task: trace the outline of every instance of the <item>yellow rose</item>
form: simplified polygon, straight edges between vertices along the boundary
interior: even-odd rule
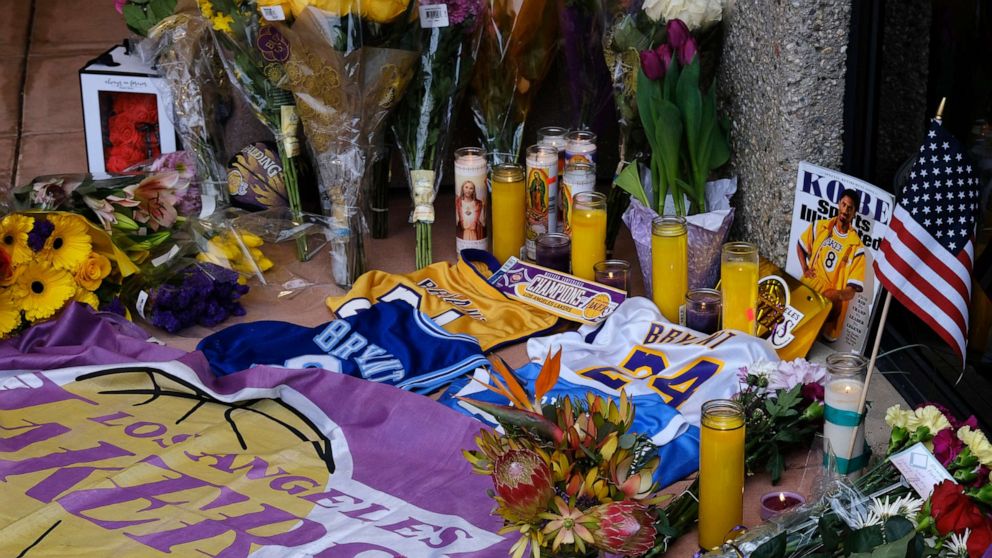
[[[289,0],[289,5],[294,17],[298,17],[306,7],[311,6],[338,16],[346,15],[352,11],[353,4],[353,0]]]
[[[915,410],[915,412],[908,417],[908,421],[907,427],[910,432],[914,432],[921,427],[927,427],[931,435],[935,435],[943,429],[951,427],[951,425],[944,415],[934,406],[927,406]]]
[[[379,23],[388,23],[400,16],[406,11],[408,3],[406,0],[362,0],[360,6],[362,16]]]
[[[979,460],[982,464],[988,467],[992,467],[992,445],[981,430],[973,430],[968,426],[963,426],[957,432],[958,437],[970,450]]]
[[[910,411],[901,409],[899,405],[895,405],[887,409],[885,417],[885,422],[892,428],[907,428],[909,419],[914,414]]]
[[[89,291],[95,291],[100,285],[103,279],[109,275],[112,267],[108,258],[96,252],[91,252],[84,261],[76,273],[75,278],[77,284]]]

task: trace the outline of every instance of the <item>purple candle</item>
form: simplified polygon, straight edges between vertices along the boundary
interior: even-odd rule
[[[595,282],[613,287],[626,292],[629,290],[628,284],[630,265],[626,260],[613,259],[599,262],[594,265]]]
[[[684,319],[684,325],[689,328],[707,334],[713,334],[720,329],[719,323],[721,314],[722,298],[720,291],[713,289],[693,289],[686,293]]]
[[[571,242],[569,236],[559,233],[548,233],[540,235],[536,242],[536,264],[565,273],[569,273],[571,257]]]

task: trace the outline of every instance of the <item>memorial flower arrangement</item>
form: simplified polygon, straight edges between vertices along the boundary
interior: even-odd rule
[[[69,302],[78,301],[97,309],[110,303],[119,291],[124,278],[137,270],[124,254],[114,246],[107,234],[80,216],[69,213],[35,213],[10,213],[0,220],[0,338],[4,338],[36,323],[51,318]]]
[[[242,316],[246,313],[239,299],[250,290],[238,272],[207,262],[198,262],[180,258],[169,265],[159,266],[146,266],[139,277],[128,283],[122,294],[124,302],[133,312],[151,324],[168,332],[173,333],[197,324],[206,327],[213,327],[233,316]]]
[[[481,132],[486,151],[494,156],[492,163],[517,162],[521,151],[523,130],[533,97],[550,68],[558,48],[558,30],[557,3],[552,0],[489,0],[483,25],[481,43],[472,82],[471,105],[475,121]]]
[[[413,74],[417,53],[402,47],[408,31],[412,3],[407,0],[364,0],[351,3],[303,2],[293,25],[273,24],[272,43],[280,42],[279,48],[272,48],[273,55],[280,61],[283,78],[279,83],[292,91],[317,170],[322,211],[335,222],[331,251],[333,280],[346,287],[365,271],[364,238],[367,231],[367,221],[364,215],[372,147],[377,145],[386,118],[402,97]]]
[[[895,405],[887,410],[885,421],[891,428],[887,456],[856,480],[833,479],[819,498],[771,524],[755,528],[733,542],[734,546],[746,556],[765,558],[799,557],[811,554],[846,555],[858,554],[897,557],[933,556],[971,558],[984,558],[992,548],[992,479],[988,476],[992,465],[992,445],[973,417],[962,421],[940,405],[929,403],[910,410]],[[900,473],[888,458],[919,443],[927,447],[946,468],[951,477],[936,484],[927,498],[921,498],[900,479]],[[714,555],[737,556],[737,551],[727,548]]]
[[[505,430],[502,434],[484,429],[475,440],[479,449],[463,452],[475,472],[492,478],[496,513],[504,518],[506,525],[501,533],[520,533],[510,552],[516,558],[529,554],[536,557],[544,555],[577,556],[595,555],[599,551],[626,556],[639,556],[654,546],[653,508],[662,498],[654,495],[653,471],[660,465],[654,446],[645,438],[628,432],[634,416],[634,408],[624,393],[618,402],[588,394],[585,400],[563,397],[552,403],[541,403],[542,396],[557,382],[561,353],[545,360],[532,398],[517,381],[504,363],[494,361],[494,386],[486,386],[510,399],[512,407],[467,400],[472,404],[494,415]]]
[[[431,225],[434,220],[434,201],[443,176],[441,168],[446,159],[453,128],[453,120],[457,115],[463,93],[471,78],[482,30],[480,22],[484,7],[481,0],[422,0],[420,4],[426,13],[434,12],[445,15],[447,25],[441,25],[442,21],[422,20],[418,34],[420,54],[415,74],[408,89],[400,101],[393,119],[393,131],[403,160],[414,205],[410,220],[416,227],[416,260],[418,269],[432,262]]]

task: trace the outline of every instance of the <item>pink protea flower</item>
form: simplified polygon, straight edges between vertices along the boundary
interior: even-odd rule
[[[554,495],[551,469],[538,453],[529,450],[521,449],[507,451],[494,460],[492,476],[495,492],[502,500],[504,509],[516,519],[530,522],[536,519],[540,513],[546,511]]]
[[[596,547],[607,552],[627,556],[639,556],[652,549],[655,542],[655,531],[652,518],[645,505],[629,500],[623,500],[600,505],[591,509],[588,513],[595,520],[592,532]]]

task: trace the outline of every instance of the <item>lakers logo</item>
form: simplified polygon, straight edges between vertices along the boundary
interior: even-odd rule
[[[588,302],[582,310],[583,317],[588,320],[595,320],[603,316],[609,308],[611,300],[608,294],[603,293],[599,293],[590,298]]]
[[[774,329],[784,318],[785,309],[789,306],[790,290],[784,279],[773,274],[760,279],[758,289],[759,295],[757,309],[757,333],[759,337]]]

